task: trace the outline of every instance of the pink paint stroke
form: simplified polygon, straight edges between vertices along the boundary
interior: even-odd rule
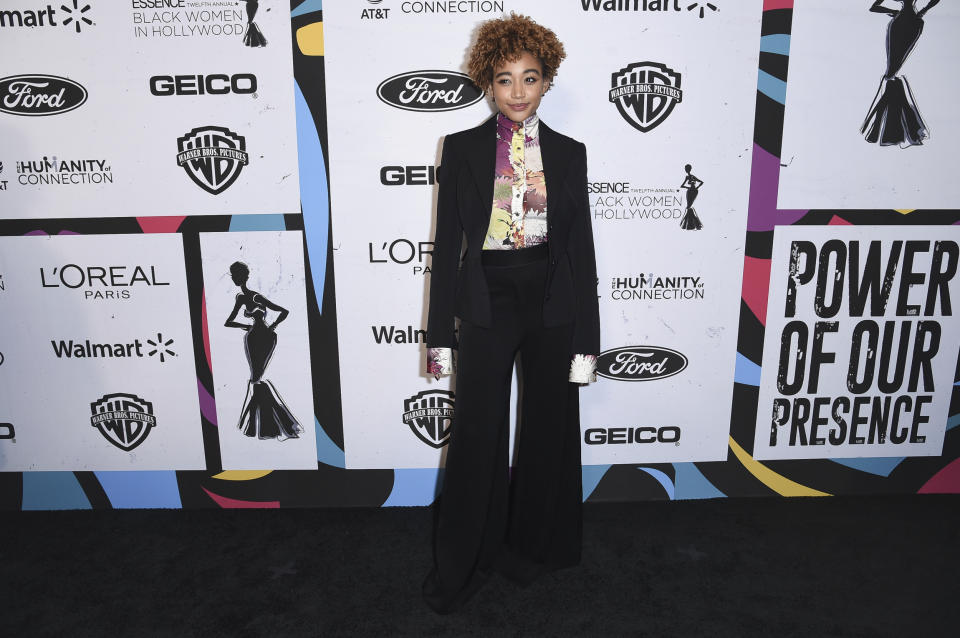
[[[209,497],[223,509],[254,509],[258,508],[273,509],[279,509],[280,506],[279,501],[266,501],[262,502],[256,501],[249,501],[234,499],[218,495],[210,491],[205,488],[201,488]]]

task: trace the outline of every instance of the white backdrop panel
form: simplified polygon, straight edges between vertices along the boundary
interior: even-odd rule
[[[681,444],[584,444],[584,464],[725,459],[732,391],[749,179],[762,1],[724,2],[704,16],[672,4],[664,11],[597,11],[578,0],[554,1],[503,2],[504,11],[517,10],[556,30],[569,55],[539,110],[545,123],[587,144],[590,182],[600,191],[613,182],[629,184],[619,199],[592,200],[600,282],[602,349],[652,345],[681,351],[690,362],[686,370],[671,378],[639,383],[605,380],[581,392],[583,428],[681,427]],[[444,134],[478,125],[493,112],[488,102],[445,112],[416,112],[394,108],[377,97],[376,86],[391,76],[418,70],[463,71],[470,35],[487,13],[415,14],[396,6],[378,20],[348,2],[325,5],[331,188],[338,305],[340,342],[346,455],[348,467],[435,467],[441,451],[421,441],[402,420],[404,401],[427,389],[448,390],[452,380],[432,381],[423,376],[423,343],[377,341],[374,331],[392,326],[416,334],[425,327],[430,242],[433,236],[435,189],[430,184]],[[642,61],[662,65],[681,78],[682,97],[659,123],[642,133],[608,99],[613,73]],[[649,276],[688,277],[665,299],[613,300],[615,279]],[[683,231],[685,163],[703,183],[696,205],[704,230]],[[687,285],[695,298],[671,300],[670,295],[684,296]]]
[[[134,9],[154,2],[110,2],[90,1],[79,33],[65,21],[71,14],[55,3],[50,5],[55,24],[49,27],[3,26],[0,53],[4,62],[0,76],[0,128],[4,141],[0,154],[7,189],[0,191],[0,218],[96,217],[262,213],[290,213],[299,211],[298,177],[289,14],[285,7],[262,1],[255,21],[269,42],[266,47],[244,47],[245,3],[198,0],[174,0],[161,9]],[[27,107],[22,85],[6,79],[16,76],[53,75],[79,84],[87,93],[86,101],[71,111],[43,116],[29,116],[38,109]],[[247,163],[232,157],[195,162],[197,183],[178,162],[178,138],[211,126],[226,129],[232,145],[245,144]],[[24,0],[15,4],[22,20],[28,10],[46,10],[48,2]],[[56,94],[59,81],[45,88],[36,85],[29,89],[33,95]],[[76,90],[64,94],[64,100],[75,101]],[[17,24],[15,14],[6,22]]]
[[[755,459],[786,459],[941,455],[960,342],[953,311],[960,288],[957,277],[960,227],[829,226],[825,227],[780,226],[775,229],[770,287],[755,439]]]
[[[918,109],[931,134],[920,146],[905,148],[868,143],[860,131],[886,68],[886,39],[890,16],[869,12],[870,2],[836,2],[832,0],[799,0],[794,4],[784,125],[778,207],[788,209],[878,209],[955,208],[956,196],[943,182],[944,167],[955,162],[955,151],[960,145],[960,127],[955,126],[955,109],[960,96],[960,85],[956,80],[955,62],[960,56],[960,40],[955,36],[960,26],[960,3],[940,2],[926,14],[922,31],[898,75],[906,76]],[[900,8],[901,2],[886,2],[887,7]],[[919,0],[916,5],[923,8],[928,2]]]
[[[224,469],[246,470],[259,469],[317,469],[317,459],[304,272],[303,237],[300,231],[200,233],[205,294],[222,464]],[[246,264],[250,271],[248,287],[273,303],[289,311],[287,318],[275,328],[277,340],[262,378],[268,381],[304,430],[295,438],[261,440],[255,436],[246,436],[237,428],[250,386],[251,373],[245,340],[247,331],[223,326],[233,310],[239,290],[231,278],[230,267],[236,260]],[[254,321],[241,310],[234,321],[249,325]],[[268,309],[266,323],[274,322],[278,312]]]
[[[0,237],[0,274],[4,286],[0,293],[0,421],[13,423],[17,438],[0,447],[0,471],[65,470],[197,470],[205,467],[195,366],[183,258],[182,238],[178,235],[92,235],[86,236]],[[92,421],[92,405],[106,398],[103,409],[129,412],[129,417],[106,422],[102,433]]]

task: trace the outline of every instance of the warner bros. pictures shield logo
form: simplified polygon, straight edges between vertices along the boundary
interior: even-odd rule
[[[125,451],[130,451],[142,444],[156,423],[152,403],[128,393],[115,393],[106,395],[91,404],[91,425],[97,428],[110,443]]]
[[[417,394],[404,401],[404,411],[402,419],[411,429],[416,436],[425,443],[438,449],[444,446],[448,441],[453,422],[455,393],[441,390],[428,390]]]
[[[224,127],[214,126],[203,126],[192,130],[178,139],[178,147],[177,162],[197,185],[214,196],[220,194],[233,184],[249,161],[244,137]]]
[[[632,64],[612,74],[611,87],[609,94],[609,101],[614,103],[623,118],[635,128],[644,133],[651,131],[665,121],[677,104],[682,101],[681,74],[660,63],[647,61]]]

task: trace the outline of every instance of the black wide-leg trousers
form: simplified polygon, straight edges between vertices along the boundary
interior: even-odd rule
[[[581,550],[581,473],[578,386],[568,381],[573,324],[547,328],[543,326],[542,309],[547,273],[547,248],[546,244],[516,251],[485,251],[482,260],[491,298],[492,320],[489,329],[461,321],[454,420],[448,447],[442,489],[437,503],[433,567],[424,584],[424,598],[437,612],[451,611],[467,600],[479,587],[492,569],[525,584],[543,572],[578,564]],[[520,356],[520,424],[517,435],[518,453],[511,477],[509,465],[509,398],[512,372],[517,352]]]

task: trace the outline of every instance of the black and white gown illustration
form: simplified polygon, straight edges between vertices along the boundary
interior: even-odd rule
[[[700,189],[704,182],[691,173],[692,167],[689,163],[684,167],[687,174],[681,186],[686,192],[686,209],[680,223],[681,228],[687,230],[701,230],[703,226],[693,206]]]
[[[885,146],[899,145],[903,147],[922,144],[922,140],[929,137],[929,131],[919,112],[907,78],[898,74],[920,37],[924,26],[924,15],[940,0],[931,0],[918,12],[915,0],[892,0],[900,5],[899,9],[886,6],[887,0],[876,0],[870,8],[871,12],[881,13],[891,16],[887,29],[886,42],[887,66],[878,90],[861,129],[867,141]]]
[[[246,0],[247,25],[243,39],[244,45],[252,47],[263,47],[267,45],[267,41],[254,20],[259,4],[258,0]]]
[[[234,308],[224,325],[245,330],[244,343],[246,356],[250,369],[250,381],[237,427],[246,436],[261,439],[276,439],[281,441],[290,438],[297,438],[304,430],[287,407],[271,382],[263,377],[277,344],[276,326],[287,317],[288,311],[272,302],[259,293],[248,289],[249,268],[241,262],[235,262],[230,268],[233,281],[242,289],[237,295]],[[242,308],[244,317],[251,319],[252,324],[235,321]],[[273,323],[267,323],[267,310],[278,313]]]

